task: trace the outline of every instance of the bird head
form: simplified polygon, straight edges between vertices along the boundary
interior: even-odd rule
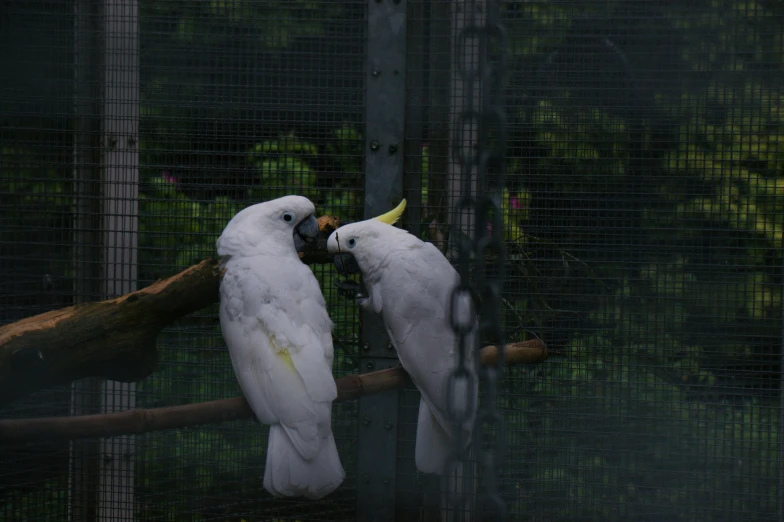
[[[319,233],[319,226],[314,214],[315,208],[312,202],[305,197],[292,195],[249,206],[236,214],[226,226],[216,244],[218,254],[223,258],[235,256],[240,257],[248,257],[258,255],[296,256],[300,252],[315,244]]]
[[[396,232],[405,232],[392,226],[399,219],[406,207],[406,202],[404,198],[396,208],[378,217],[341,226],[330,235],[327,241],[327,248],[329,253],[334,254],[334,263],[339,273],[345,275],[360,273],[366,273],[373,270],[378,259],[382,259],[391,246],[389,241],[390,235]]]

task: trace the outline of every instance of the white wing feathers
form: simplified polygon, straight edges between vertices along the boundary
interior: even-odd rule
[[[331,402],[338,396],[331,370],[332,354],[331,325],[317,281],[307,266],[280,263],[277,259],[263,260],[254,257],[251,264],[245,259],[231,261],[221,286],[221,320],[223,332],[230,349],[233,366],[244,395],[261,422],[268,424],[280,423],[301,456],[310,460],[320,451],[323,437],[331,436],[330,419]]]
[[[388,332],[396,348],[402,364],[422,394],[417,431],[416,457],[418,469],[425,472],[441,472],[450,447],[447,443],[453,428],[447,416],[447,382],[456,363],[455,336],[449,323],[449,305],[452,290],[460,278],[455,270],[431,243],[420,243],[410,246],[408,251],[395,253],[381,271],[382,276],[377,285],[384,297],[383,315]],[[464,427],[467,440],[470,435],[473,418]],[[473,369],[473,357],[469,356],[468,363]]]

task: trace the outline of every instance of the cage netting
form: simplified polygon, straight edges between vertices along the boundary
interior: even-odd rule
[[[149,285],[214,255],[216,238],[233,214],[250,204],[288,194],[306,195],[322,213],[350,222],[365,218],[369,154],[402,155],[401,185],[388,189],[409,199],[402,225],[456,259],[453,209],[458,198],[454,130],[466,98],[459,96],[458,57],[474,64],[501,51],[493,46],[471,48],[457,37],[468,11],[484,21],[495,4],[505,37],[504,137],[490,124],[486,138],[490,144],[504,143],[504,184],[496,186],[498,214],[485,232],[504,241],[504,281],[497,312],[505,342],[543,339],[550,357],[540,365],[508,365],[499,380],[493,405],[503,418],[503,452],[495,464],[497,493],[512,521],[784,521],[784,396],[782,392],[784,198],[784,4],[770,1],[695,0],[688,2],[641,0],[578,1],[306,0],[5,0],[0,2],[0,273],[0,325],[59,308],[114,297]],[[267,428],[249,419],[123,437],[0,445],[0,521],[145,521],[358,520],[363,506],[379,505],[376,520],[438,520],[438,488],[413,465],[419,392],[411,385],[387,395],[397,418],[395,449],[366,460],[359,401],[333,404],[333,428],[347,477],[340,489],[319,501],[273,498],[262,489]],[[25,398],[0,404],[2,419],[60,416],[190,404],[240,395],[213,305],[167,326],[157,340],[159,360],[154,373],[132,384],[90,380],[45,388]],[[335,377],[370,371],[363,350],[363,318],[354,304],[338,295],[334,266],[314,265],[334,324]],[[380,5],[405,11],[401,68],[373,70],[367,42],[398,29],[376,17]],[[369,121],[368,108],[404,124],[402,141],[369,148],[379,121]],[[402,108],[369,94],[369,81],[403,77]],[[391,497],[367,498],[374,467],[394,473]],[[9,371],[0,352],[0,380]]]

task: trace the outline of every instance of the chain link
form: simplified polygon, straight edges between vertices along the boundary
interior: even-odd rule
[[[453,473],[459,463],[466,460],[467,450],[461,427],[471,420],[474,404],[474,388],[477,374],[485,392],[475,419],[473,435],[474,449],[481,467],[482,486],[477,505],[479,519],[506,520],[508,515],[498,487],[496,465],[503,460],[504,425],[502,417],[495,407],[498,383],[504,364],[504,343],[500,309],[502,287],[504,276],[503,216],[500,198],[503,188],[506,140],[503,87],[506,74],[507,34],[500,22],[500,0],[486,0],[482,2],[466,1],[463,12],[468,20],[457,36],[455,66],[463,85],[462,111],[455,123],[452,147],[454,158],[461,163],[460,197],[453,211],[452,240],[457,242],[459,283],[453,291],[450,307],[450,324],[457,337],[458,363],[449,379],[447,388],[448,412],[454,428],[454,444],[446,472]],[[498,347],[497,366],[483,367],[478,361],[480,335]],[[479,64],[470,64],[466,54],[469,38],[479,38]],[[478,139],[475,150],[463,138],[465,125],[478,126]],[[465,236],[463,222],[467,213],[475,214],[473,238]],[[480,26],[476,19],[477,8],[483,4],[486,9],[485,23]],[[481,107],[474,107],[475,83],[479,79]],[[458,408],[459,390],[464,390],[468,397]],[[473,313],[477,302],[479,315],[478,336]],[[476,186],[474,195],[472,172],[476,167]],[[471,284],[472,267],[476,284]]]

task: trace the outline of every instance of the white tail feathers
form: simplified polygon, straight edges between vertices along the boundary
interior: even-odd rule
[[[425,401],[421,398],[419,407],[415,451],[415,461],[417,469],[425,473],[442,474],[452,448],[450,436],[441,426],[436,418],[432,413]]]
[[[270,426],[270,430],[263,487],[273,496],[302,496],[312,499],[318,499],[332,492],[341,484],[345,477],[345,473],[340,461],[332,432],[323,438],[320,450],[312,459],[306,460],[297,451],[281,425],[275,424]]]
[[[420,399],[415,452],[415,460],[417,469],[422,472],[441,475],[440,481],[441,489],[441,522],[471,522],[473,501],[475,493],[475,465],[473,461],[465,462],[455,462],[450,474],[445,476],[444,472],[453,444],[448,433],[442,427],[424,400]]]

